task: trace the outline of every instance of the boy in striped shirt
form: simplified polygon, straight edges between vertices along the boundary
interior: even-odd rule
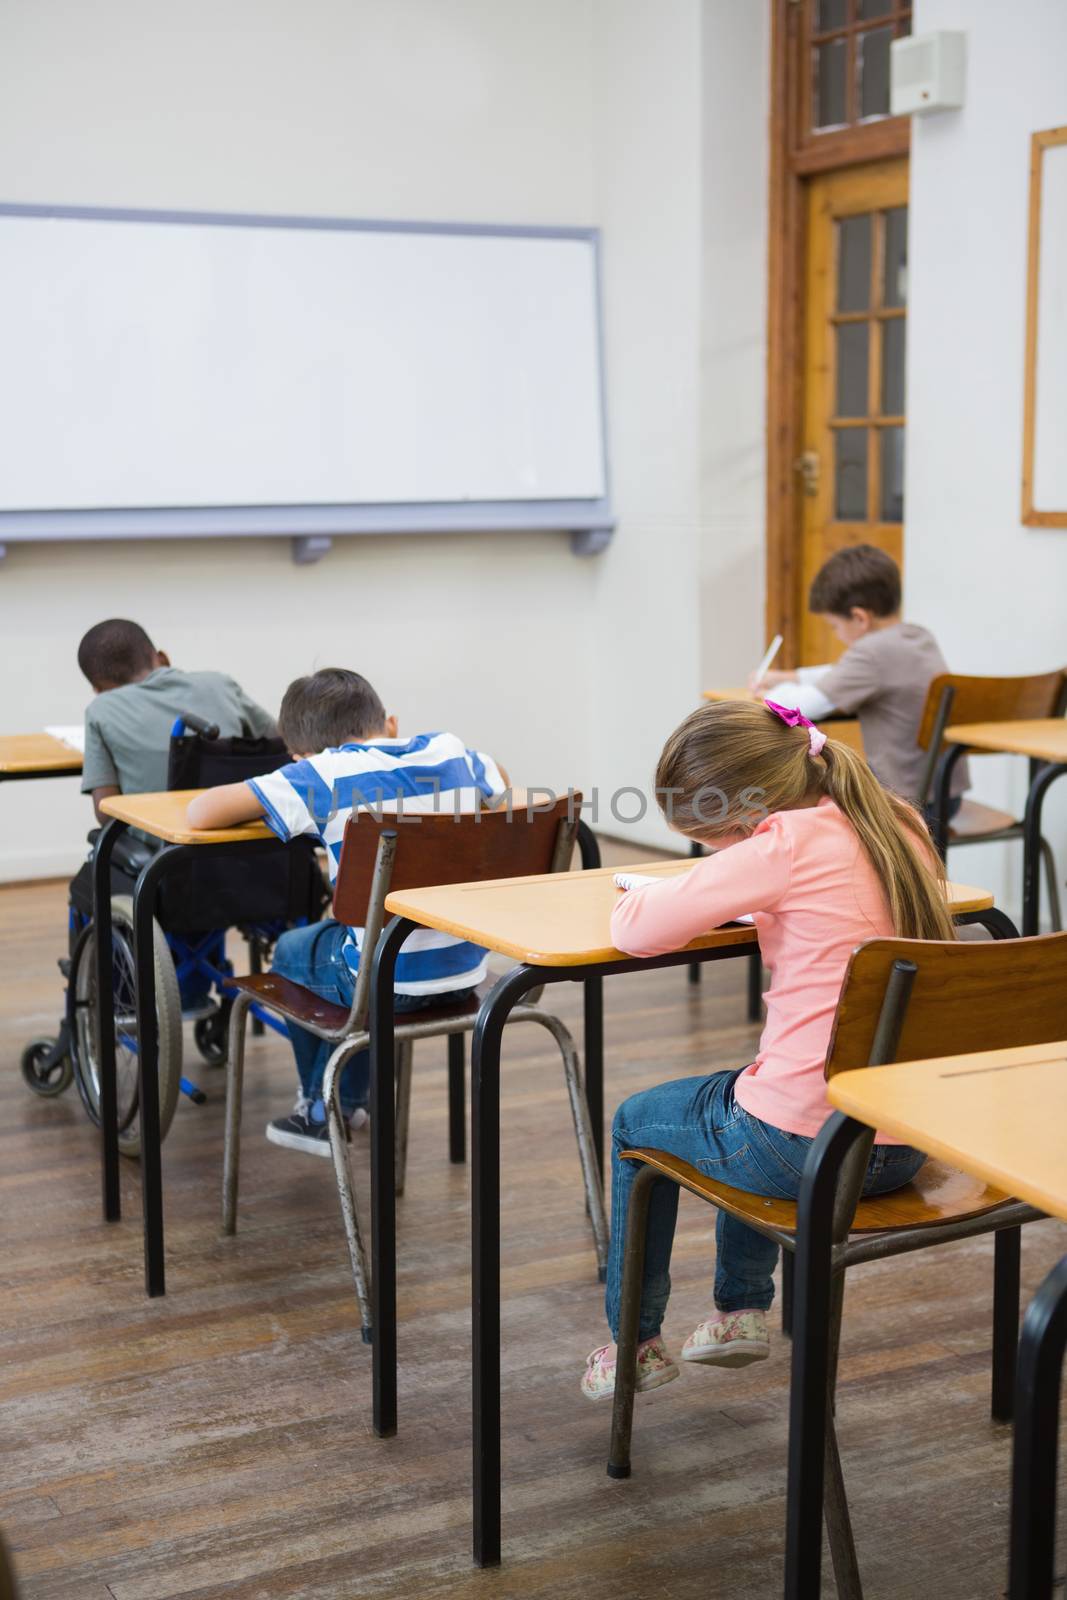
[[[206,791],[188,806],[189,824],[210,830],[261,817],[283,841],[308,834],[325,846],[331,884],[336,878],[346,823],[351,812],[362,807],[383,811],[473,810],[480,801],[506,792],[506,778],[488,755],[466,748],[458,736],[442,731],[403,740],[373,687],[359,674],[342,669],[322,669],[289,685],[278,718],[279,733],[294,756],[292,763],[267,776]],[[429,930],[415,930],[405,943],[396,963],[396,1010],[405,1013],[465,998],[486,974],[486,952],[471,943]],[[349,1006],[362,953],[362,930],[329,920],[283,933],[275,948],[273,970],[337,1005]],[[301,1087],[293,1112],[268,1124],[267,1136],[273,1143],[330,1157],[322,1092],[324,1072],[333,1046],[290,1021],[289,1026]],[[351,1057],[340,1078],[341,1109],[350,1128],[364,1125],[369,1088],[369,1050]]]

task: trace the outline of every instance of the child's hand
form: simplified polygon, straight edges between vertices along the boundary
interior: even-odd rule
[[[754,674],[750,676],[748,686],[751,693],[756,694],[775,687],[780,684],[792,680],[794,674],[788,671],[774,670],[769,670],[758,680]]]

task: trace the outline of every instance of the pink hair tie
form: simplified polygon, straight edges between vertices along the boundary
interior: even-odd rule
[[[766,698],[763,704],[789,727],[804,727],[808,729],[809,743],[809,753],[812,758],[819,757],[827,741],[827,736],[822,732],[806,717],[796,709],[782,706]]]

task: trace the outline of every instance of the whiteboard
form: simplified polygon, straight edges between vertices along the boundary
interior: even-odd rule
[[[166,532],[418,530],[421,526],[603,526],[609,522],[595,230],[515,229],[5,207],[0,221],[0,538]]]
[[[1067,143],[1050,144],[1044,151],[1041,185],[1039,238],[1040,246],[1037,296],[1033,468],[1033,502],[1038,511],[1067,512]]]

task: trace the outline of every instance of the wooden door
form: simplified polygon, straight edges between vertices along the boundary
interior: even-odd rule
[[[826,557],[843,546],[866,541],[902,560],[905,403],[904,368],[907,289],[907,160],[859,165],[813,178],[808,183],[807,216],[803,451],[796,464],[802,490],[801,566],[804,602],[800,627],[800,663],[811,664],[836,659],[842,649],[827,626],[807,612],[806,597],[812,578]]]

